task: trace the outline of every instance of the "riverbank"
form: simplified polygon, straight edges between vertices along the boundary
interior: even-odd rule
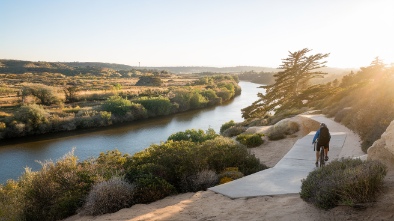
[[[233,200],[220,194],[217,194],[211,191],[202,191],[195,193],[187,193],[169,197],[150,204],[142,205],[143,204],[135,205],[130,208],[121,210],[115,213],[101,216],[93,217],[86,216],[82,217],[78,215],[66,219],[66,221],[115,220],[139,221],[146,220],[301,220],[372,220],[392,220],[394,217],[394,206],[392,203],[394,199],[394,172],[390,170],[385,180],[385,193],[381,195],[375,203],[369,205],[366,209],[362,210],[344,206],[340,206],[330,210],[326,211],[318,209],[302,200],[298,194],[293,194],[237,199]],[[318,122],[310,119],[313,116],[298,116],[294,118],[300,125],[300,130],[292,137],[277,141],[269,141],[259,147],[252,149],[253,153],[263,162],[270,166],[275,165],[291,148],[297,139],[316,129],[315,127]],[[353,157],[356,152],[360,153],[361,148],[359,142],[349,141],[344,144],[342,157]],[[265,130],[267,128],[261,127],[249,128],[255,131]],[[349,153],[351,156],[344,156]],[[319,118],[320,121],[325,118]]]

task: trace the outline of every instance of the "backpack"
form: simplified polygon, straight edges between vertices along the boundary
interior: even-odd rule
[[[330,138],[330,134],[329,131],[327,127],[321,127],[320,130],[319,138],[318,139],[318,143],[324,145],[328,143],[329,143],[331,136]]]

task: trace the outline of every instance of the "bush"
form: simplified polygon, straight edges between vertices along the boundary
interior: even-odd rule
[[[130,101],[119,96],[111,96],[111,97],[107,99],[107,100],[101,107],[103,111],[107,111],[112,113],[112,114],[121,116],[126,114],[129,110],[130,112],[131,103]]]
[[[269,139],[272,140],[277,140],[282,139],[286,137],[286,135],[294,134],[295,132],[299,131],[299,126],[296,122],[288,120],[284,119],[286,120],[283,120],[270,127],[267,132],[266,132]]]
[[[61,104],[61,99],[57,96],[56,89],[57,88],[41,84],[28,84],[30,85],[25,85],[22,89],[22,99],[24,100],[25,97],[29,95],[33,95],[39,99],[41,104],[44,105]]]
[[[109,180],[98,183],[93,186],[87,197],[86,202],[83,207],[81,214],[86,215],[98,215],[115,212],[123,208],[129,207],[132,205],[133,197],[134,186],[126,182],[118,177],[114,177]]]
[[[173,106],[168,98],[164,97],[142,97],[132,101],[136,103],[140,104],[147,110],[148,116],[159,116],[168,115],[172,113],[172,110]]]
[[[165,180],[161,178],[150,175],[146,175],[148,176],[141,177],[135,180],[133,184],[135,185],[134,195],[133,199],[133,203],[138,204],[143,203],[143,204],[152,202],[156,201],[165,197],[176,193],[176,189],[169,183]]]
[[[229,128],[225,130],[222,134],[224,137],[233,137],[238,135],[246,131],[247,129],[247,127],[241,126],[237,126],[239,125],[235,126]]]
[[[182,192],[193,191],[198,185],[194,181],[201,179],[195,176],[203,176],[198,174],[205,170],[211,170],[218,173],[229,167],[238,167],[241,172],[248,175],[266,168],[266,166],[260,163],[259,159],[250,153],[245,146],[238,144],[232,139],[221,137],[217,138],[200,143],[195,143],[188,141],[168,141],[159,145],[152,145],[146,149],[133,155],[127,162],[127,173],[126,177],[130,182],[134,182],[141,177],[150,176],[157,177],[166,181],[177,189],[178,192]]]
[[[244,177],[244,175],[243,173],[238,171],[238,168],[234,167],[230,168],[226,168],[223,172],[219,174],[220,184],[222,184],[233,181],[234,180]]]
[[[190,99],[190,108],[192,109],[196,109],[201,108],[207,106],[208,102],[208,99],[206,98],[198,92],[196,91],[194,91]]]
[[[86,176],[82,173],[82,169],[77,163],[77,159],[72,152],[58,161],[56,164],[50,161],[42,164],[43,168],[37,172],[33,172],[27,171],[22,181],[25,191],[24,201],[25,203],[23,214],[26,220],[57,220],[65,218],[71,215],[75,214],[76,210],[81,206],[84,198],[87,194],[93,182],[90,176]]]
[[[183,192],[190,192],[190,191],[194,192],[201,191],[205,191],[210,187],[217,185],[219,182],[219,178],[215,171],[209,170],[203,170],[194,175],[188,177],[184,177],[183,181],[182,179],[182,184]]]
[[[206,161],[208,164],[209,168],[219,173],[229,167],[238,167],[243,174],[248,175],[262,170],[268,168],[263,164],[261,164],[259,159],[255,157],[255,155],[251,154],[247,148],[237,143],[233,140],[229,138],[222,137],[218,137],[212,140],[209,140],[201,144],[200,156],[206,157]]]
[[[139,178],[143,177],[147,175],[150,175],[161,178],[167,181],[171,181],[175,179],[174,174],[171,174],[171,171],[167,168],[165,166],[153,163],[145,163],[147,164],[143,164],[133,167],[129,168],[129,169],[126,174],[125,177],[128,182],[132,183]]]
[[[234,121],[235,120],[230,120],[230,121],[225,123],[221,126],[220,131],[221,134],[226,130],[236,125]]]
[[[187,130],[184,132],[178,132],[169,136],[167,140],[180,141],[185,140],[183,141],[200,142],[204,142],[204,141],[213,139],[218,136],[213,129],[208,129],[206,132],[206,134],[203,130],[199,129],[197,130],[193,129],[189,129],[191,130]]]
[[[19,109],[15,115],[15,119],[33,128],[38,128],[41,124],[48,123],[48,120],[49,114],[45,109],[38,105],[34,104],[31,105],[23,106]]]
[[[302,180],[301,193],[300,191],[301,198],[308,202],[310,202],[319,208],[328,209],[332,208],[340,204],[352,205],[374,201],[376,195],[382,188],[384,176],[386,175],[387,169],[383,164],[377,161],[368,161],[364,162],[359,159],[343,159],[339,161],[337,160],[324,167],[311,172],[306,179]]]
[[[0,184],[0,220],[24,220],[23,215],[23,210],[25,206],[24,197],[24,191],[17,182],[12,180],[8,180],[4,186]]]
[[[264,140],[261,139],[262,134],[241,134],[237,136],[236,139],[238,141],[242,144],[248,147],[255,147],[259,146],[264,143]]]

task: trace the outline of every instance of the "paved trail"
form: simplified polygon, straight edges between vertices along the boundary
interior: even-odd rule
[[[294,193],[299,193],[301,189],[301,180],[307,177],[308,174],[315,169],[315,154],[313,150],[312,140],[315,133],[314,131],[306,136],[298,140],[287,154],[272,168],[255,173],[237,180],[210,188],[209,190],[222,194],[231,198],[239,198],[260,196],[269,195],[276,195]],[[330,144],[330,161],[334,159],[350,157],[359,157],[365,154],[361,150],[359,136],[344,126],[322,115],[302,115],[317,121],[325,123],[328,127],[332,136]]]

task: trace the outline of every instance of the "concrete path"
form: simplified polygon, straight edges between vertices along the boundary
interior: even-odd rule
[[[313,149],[312,141],[315,131],[297,141],[289,152],[272,168],[264,170],[224,184],[209,188],[209,190],[222,194],[231,198],[239,198],[260,196],[269,195],[276,195],[294,193],[299,193],[301,189],[301,180],[306,178],[309,173],[315,169],[315,162],[316,158]],[[343,157],[358,157],[364,154],[361,150],[358,136],[348,129],[332,120],[327,118],[322,115],[303,115],[319,122],[324,122],[328,127],[332,136],[330,144],[329,161]]]

